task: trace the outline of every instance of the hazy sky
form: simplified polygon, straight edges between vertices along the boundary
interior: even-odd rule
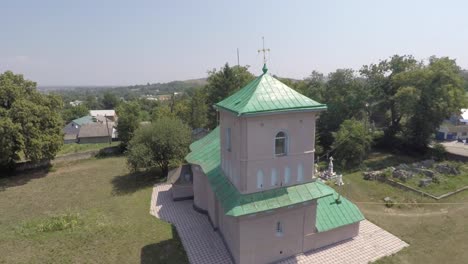
[[[412,54],[418,59],[426,59],[431,55],[455,57],[459,65],[468,69],[468,1],[433,1],[429,0],[383,1],[374,0],[358,1],[345,0],[339,1],[293,1],[124,1],[82,0],[78,1],[18,0],[12,1],[0,0],[0,71],[10,70],[22,74],[41,85],[127,85],[205,77],[210,69],[219,68],[226,62],[237,64],[236,48],[240,49],[240,64],[251,66],[251,71],[256,74],[261,73],[262,57],[256,52],[262,46],[261,37],[265,36],[266,46],[272,50],[268,64],[271,73],[282,76],[302,79],[315,70],[327,73],[338,68],[350,68],[359,69],[362,65],[377,62],[394,54]]]

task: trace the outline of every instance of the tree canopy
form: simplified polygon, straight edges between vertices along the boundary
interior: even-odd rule
[[[119,100],[115,94],[109,91],[108,91],[104,93],[102,100],[102,104],[105,110],[106,109],[115,109],[118,105],[120,100]]]
[[[121,103],[117,109],[118,120],[117,121],[117,128],[118,136],[121,141],[121,146],[123,149],[127,148],[128,143],[132,138],[135,131],[139,126],[140,122],[140,117],[141,111],[140,106],[136,100],[131,102],[127,102]]]
[[[340,126],[339,130],[333,133],[334,140],[332,148],[335,149],[333,155],[343,167],[350,167],[359,165],[367,155],[371,147],[372,139],[368,129],[364,123],[354,119],[350,119],[344,121]]]
[[[36,83],[25,79],[22,75],[14,73],[10,71],[7,71],[0,75],[0,166],[13,166],[14,162],[19,160],[19,155],[22,152],[26,158],[34,162],[53,159],[63,143],[63,136],[62,131],[63,123],[60,113],[63,106],[61,98],[55,95],[46,95],[39,93],[36,89]]]
[[[213,70],[209,72],[208,82],[205,88],[206,89],[208,109],[208,119],[209,127],[212,128],[216,127],[217,123],[217,115],[216,111],[212,106],[217,103],[231,95],[238,90],[246,85],[250,82],[255,78],[248,70],[248,67],[240,66],[236,66],[230,67],[227,62],[219,71]]]
[[[73,106],[69,106],[63,109],[62,113],[62,117],[66,124],[73,120],[84,116],[89,115],[89,110],[86,104],[79,104],[81,105]]]
[[[141,169],[149,169],[156,166],[160,168],[164,177],[167,176],[170,164],[176,162],[180,162],[188,152],[191,139],[191,129],[179,119],[172,117],[162,117],[151,124],[142,126],[136,130],[134,136],[128,145],[127,160],[130,168],[134,171]]]

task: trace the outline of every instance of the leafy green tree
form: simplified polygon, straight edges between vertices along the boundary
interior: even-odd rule
[[[206,96],[203,91],[204,90],[198,89],[196,89],[190,101],[190,108],[191,112],[190,121],[190,126],[195,129],[196,128],[203,128],[207,125],[208,119],[207,120],[208,107],[206,101],[207,100]]]
[[[117,128],[118,136],[121,142],[121,148],[126,149],[129,142],[132,138],[136,129],[138,128],[141,120],[141,112],[140,105],[135,100],[131,102],[125,102],[121,103],[117,109],[118,120],[117,121]]]
[[[152,121],[155,121],[164,117],[168,117],[175,118],[176,116],[176,114],[172,112],[171,111],[171,107],[167,105],[163,105],[156,107],[153,111],[152,118],[151,116]]]
[[[85,101],[85,105],[86,105],[88,109],[92,110],[96,110],[101,109],[101,107],[99,103],[96,98],[96,96],[92,95],[87,95]]]
[[[328,108],[327,111],[323,112],[318,120],[317,128],[321,141],[322,146],[326,149],[330,147],[334,139],[332,132],[336,132],[344,120],[354,118],[359,119],[363,119],[365,115],[364,109],[370,93],[365,88],[363,82],[355,77],[353,69],[340,69],[334,72],[333,72],[328,75],[328,81],[325,86],[320,88],[324,90],[321,103],[326,103]]]
[[[104,93],[102,101],[102,104],[105,109],[114,109],[118,106],[119,102],[119,100],[115,94],[111,92],[108,91]]]
[[[399,75],[409,72],[421,66],[412,56],[404,56],[394,55],[388,60],[384,60],[377,64],[372,64],[363,66],[360,72],[366,78],[369,89],[372,94],[371,101],[373,102],[372,107],[377,108],[379,111],[388,112],[389,115],[384,124],[385,129],[384,132],[386,140],[389,144],[393,144],[393,140],[397,134],[397,133],[401,131],[401,122],[404,118],[404,114],[401,107],[397,107],[401,103],[397,95],[400,89],[407,85]]]
[[[130,168],[134,171],[141,169],[148,169],[157,166],[161,169],[163,176],[167,176],[170,164],[176,162],[180,162],[188,152],[191,139],[191,129],[178,118],[163,117],[157,120],[150,125],[140,127],[136,132],[129,144],[127,154],[127,161]]]
[[[84,116],[89,115],[89,111],[88,107],[84,104],[81,104],[77,106],[72,106],[65,108],[62,112],[62,117],[66,124],[73,120]]]
[[[334,149],[333,156],[343,167],[349,168],[355,166],[360,165],[369,152],[372,142],[372,138],[369,131],[363,123],[355,119],[350,119],[344,121],[340,126],[339,130],[333,133],[334,141],[332,149]]]
[[[400,88],[397,95],[403,90],[407,98],[403,105],[407,108],[401,111],[408,116],[408,120],[404,125],[405,133],[404,133],[407,144],[411,146],[416,150],[420,150],[425,151],[430,141],[433,134],[443,121],[444,119],[449,118],[451,114],[458,112],[461,108],[466,107],[467,100],[466,99],[463,80],[460,75],[460,70],[455,61],[446,57],[441,58],[431,57],[428,65],[400,75],[399,77],[408,87]]]
[[[190,99],[188,98],[183,98],[185,99],[178,100],[176,101],[173,109],[173,113],[186,124],[190,124],[191,118],[191,114]]]
[[[246,85],[255,78],[249,71],[248,73],[248,67],[238,66],[230,67],[227,62],[219,71],[214,70],[209,72],[208,83],[205,88],[207,93],[208,113],[208,117],[209,127],[212,128],[216,127],[217,123],[217,115],[216,111],[213,107],[213,105],[221,101],[231,95],[238,90]]]
[[[9,167],[13,166],[15,161],[19,160],[20,158],[18,154],[22,150],[24,145],[23,138],[21,132],[21,128],[20,124],[15,124],[11,119],[7,117],[7,113],[4,109],[0,108],[0,167]]]
[[[19,153],[22,152],[26,158],[34,162],[53,159],[63,143],[63,136],[62,132],[63,122],[60,114],[63,104],[61,98],[55,95],[46,95],[39,93],[36,89],[36,83],[25,79],[21,74],[16,75],[10,71],[7,71],[0,76],[0,166],[6,166],[11,167],[15,161],[19,160]]]

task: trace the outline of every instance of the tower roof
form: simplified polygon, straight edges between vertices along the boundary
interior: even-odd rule
[[[264,69],[264,73],[235,93],[227,98],[216,104],[216,107],[236,113],[238,115],[244,115],[264,113],[293,111],[314,110],[324,110],[328,107],[324,104],[319,103],[299,93],[294,90],[270,75]]]

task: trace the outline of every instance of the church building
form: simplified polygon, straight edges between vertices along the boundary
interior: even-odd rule
[[[365,220],[357,206],[338,194],[331,188],[314,176],[314,163],[316,122],[321,112],[326,110],[326,105],[317,102],[297,92],[268,74],[268,69],[264,65],[263,74],[231,96],[216,104],[219,114],[219,126],[206,136],[192,144],[186,159],[190,164],[193,177],[193,189],[194,209],[207,215],[214,229],[218,231],[222,237],[234,263],[270,263],[352,238],[358,234],[360,221]]]

